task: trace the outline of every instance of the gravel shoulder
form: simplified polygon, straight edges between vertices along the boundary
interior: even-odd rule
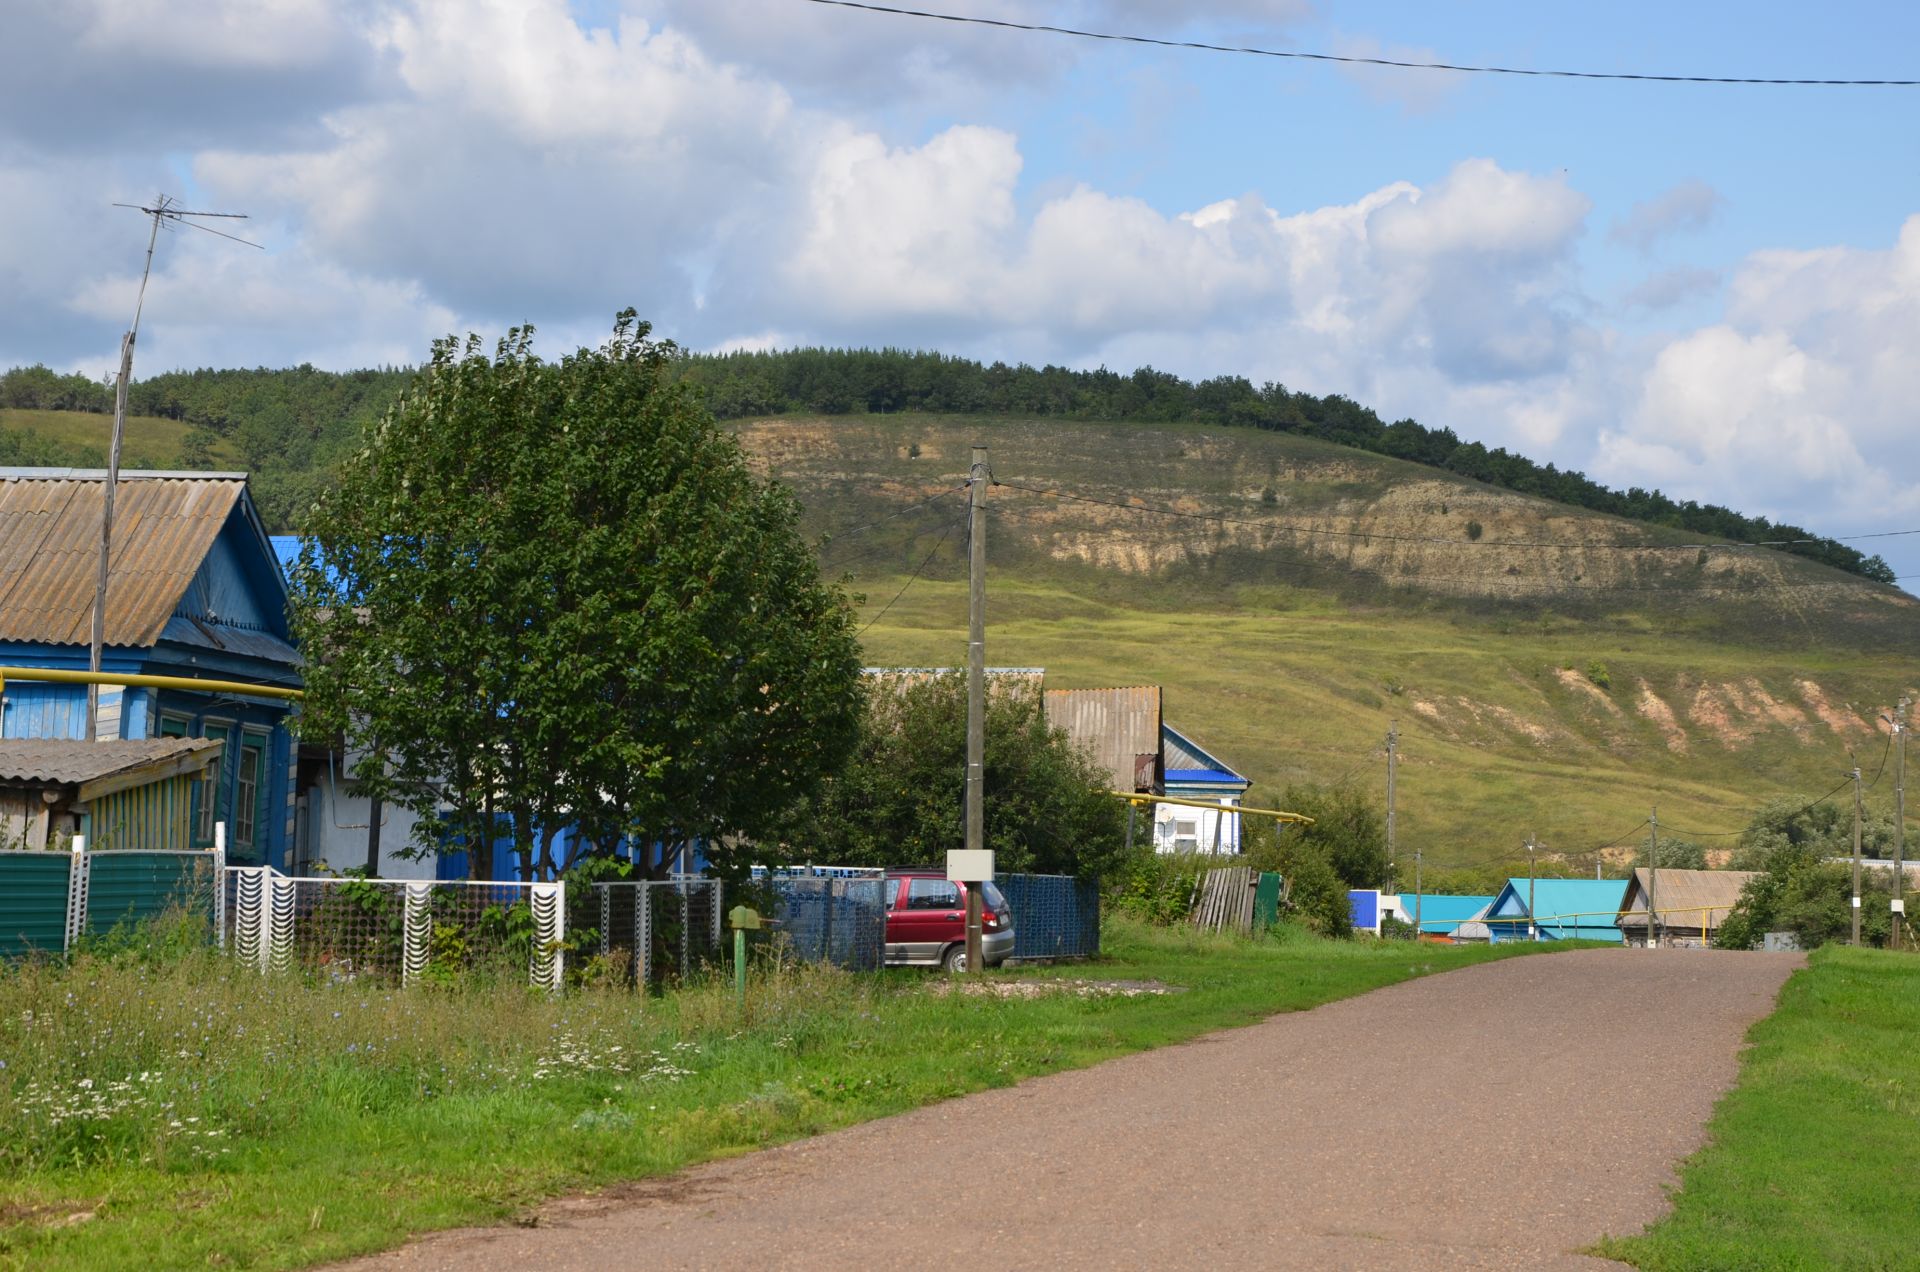
[[[1700,1145],[1713,1102],[1735,1079],[1740,1041],[1802,959],[1794,954],[1609,949],[1562,952],[1479,965],[1101,1064],[958,1099],[789,1145],[544,1207],[533,1226],[446,1232],[344,1267],[386,1272],[402,1269],[843,1268],[874,1258],[889,1266],[1315,1268],[1387,1265],[1443,1268],[1593,1268],[1619,1266],[1576,1253],[1602,1236],[1634,1233],[1664,1213],[1678,1162]]]

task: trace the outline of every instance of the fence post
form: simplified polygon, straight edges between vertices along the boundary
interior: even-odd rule
[[[410,882],[405,885],[403,911],[402,984],[409,983],[424,973],[428,964],[431,933],[431,885],[423,882]]]
[[[723,936],[723,909],[722,882],[717,878],[710,881],[709,888],[711,906],[710,939],[710,948],[716,955],[721,947]]]
[[[534,946],[530,976],[533,983],[555,991],[564,988],[564,951],[560,945],[565,933],[565,884],[561,882],[532,884],[530,902],[534,923]]]
[[[69,876],[63,945],[63,953],[70,951],[84,933],[90,880],[90,862],[85,836],[76,834],[72,839],[69,866]]]
[[[226,877],[225,854],[225,822],[216,822],[213,847],[214,899],[214,920],[216,928],[216,947],[224,952],[226,945]]]
[[[652,944],[652,881],[642,881],[635,886],[635,916],[636,974],[640,987],[644,989],[651,985]]]

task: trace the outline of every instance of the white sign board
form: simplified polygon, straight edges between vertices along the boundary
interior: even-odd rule
[[[947,854],[947,880],[968,883],[991,881],[994,877],[994,852],[990,850],[949,850]]]

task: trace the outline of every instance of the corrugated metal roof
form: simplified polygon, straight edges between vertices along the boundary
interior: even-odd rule
[[[10,470],[0,474],[0,639],[83,645],[89,640],[105,476],[76,470]],[[144,647],[153,646],[246,487],[243,477],[182,474],[121,479],[117,488],[105,634],[107,645]]]
[[[1064,690],[1045,690],[1043,698],[1046,716],[1052,726],[1063,729],[1077,746],[1089,753],[1110,776],[1116,791],[1131,792],[1152,788],[1160,773],[1161,717],[1161,694],[1158,685],[1117,688]]]
[[[85,741],[61,739],[22,739],[0,740],[0,781],[57,785],[80,785],[116,773],[187,754],[215,750],[223,744],[217,739],[193,738],[156,738],[132,740]]]
[[[1484,895],[1436,894],[1428,893],[1419,898],[1420,923],[1423,931],[1451,934],[1456,926],[1476,917],[1493,903],[1494,897]],[[1410,917],[1415,912],[1415,900],[1413,894],[1400,893],[1400,904]]]
[[[1165,768],[1170,775],[1175,770],[1211,770],[1224,773],[1235,779],[1247,780],[1219,756],[1211,752],[1197,740],[1168,723],[1162,727],[1162,757]]]
[[[1654,898],[1661,913],[1663,926],[1698,928],[1713,931],[1738,899],[1746,883],[1757,876],[1758,872],[1662,868],[1658,873]],[[1646,894],[1648,872],[1645,867],[1638,867],[1622,901],[1618,924],[1623,928],[1644,928],[1647,923]]]

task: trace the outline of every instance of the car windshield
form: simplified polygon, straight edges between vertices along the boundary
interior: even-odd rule
[[[986,881],[981,884],[982,897],[985,904],[996,911],[1008,908],[1004,895],[993,881]]]

